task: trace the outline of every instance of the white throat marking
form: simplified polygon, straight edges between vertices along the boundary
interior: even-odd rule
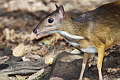
[[[64,36],[66,36],[73,39],[86,39],[82,36],[72,35],[64,31],[51,31],[48,33],[58,33]]]

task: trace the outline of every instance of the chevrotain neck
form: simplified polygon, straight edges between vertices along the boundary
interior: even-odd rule
[[[61,20],[61,24],[62,24],[59,30],[62,31],[68,32],[70,34],[80,36],[84,36],[85,37],[86,36],[87,28],[86,22],[81,22],[83,21],[79,22],[75,21],[71,19],[68,15],[64,15],[66,16]]]

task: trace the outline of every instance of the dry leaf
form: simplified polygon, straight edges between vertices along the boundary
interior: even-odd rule
[[[54,57],[50,57],[52,58],[49,58],[45,60],[45,64],[51,65],[53,63]]]
[[[17,57],[22,56],[23,56],[25,51],[25,47],[23,43],[20,44],[16,47],[13,49],[13,55]]]
[[[23,61],[30,61],[30,59],[25,57],[24,55],[22,58]]]
[[[45,61],[45,64],[51,65],[53,62],[56,56],[53,51],[52,53],[51,53],[48,55],[44,57]]]

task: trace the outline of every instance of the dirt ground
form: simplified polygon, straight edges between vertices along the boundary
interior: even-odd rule
[[[68,77],[72,76],[71,80],[77,80],[78,77],[80,72],[82,60],[82,56],[83,54],[78,51],[75,51],[76,49],[67,43],[61,38],[57,40],[53,39],[57,36],[57,34],[44,36],[45,37],[36,37],[32,32],[33,30],[42,18],[51,12],[55,10],[55,3],[59,5],[63,5],[67,13],[75,17],[86,11],[92,10],[101,5],[116,0],[0,0],[0,58],[0,71],[6,68],[2,68],[2,64],[6,64],[9,62],[5,63],[7,60],[16,61],[20,61],[22,62],[29,61],[33,62],[43,58],[48,60],[48,63],[51,58],[49,58],[54,56],[54,57],[59,54],[59,55],[54,63],[55,64],[44,66],[44,71],[40,70],[40,72],[35,71],[35,72],[31,72],[31,74],[23,74],[25,75],[19,74],[15,74],[9,73],[13,75],[5,75],[6,79],[3,79],[5,80],[9,80],[8,78],[10,78],[10,80],[45,80],[49,79],[51,76],[51,80],[70,80]],[[103,76],[105,80],[120,80],[120,47],[119,45],[115,45],[110,48],[110,49],[106,50],[106,56],[103,63],[103,69],[102,67]],[[98,80],[98,74],[96,66],[97,57],[97,53],[90,61],[89,68],[87,68],[84,76],[86,79],[84,80]],[[64,54],[63,53],[62,58],[60,53],[66,51],[69,53],[73,52],[76,53],[80,53],[80,59],[77,61],[75,60],[76,56],[71,58],[64,57],[65,55],[68,56],[71,54]],[[79,71],[72,74],[66,74],[70,72],[69,71],[73,72],[75,71]],[[67,71],[66,67],[70,66],[68,64],[70,64],[73,68],[69,67]],[[35,78],[32,77],[34,73],[37,73]],[[66,61],[70,59],[74,59],[73,60],[68,62]],[[79,64],[77,66],[73,65],[75,64]],[[66,73],[62,73],[65,71],[66,71]],[[1,77],[0,80],[3,80]],[[60,65],[61,63],[62,65],[61,67]],[[74,68],[75,70],[71,70]],[[66,65],[67,66],[62,66],[64,65]],[[58,78],[53,78],[56,77]],[[60,78],[62,79],[57,79]]]

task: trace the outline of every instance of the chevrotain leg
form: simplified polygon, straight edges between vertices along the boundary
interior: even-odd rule
[[[84,53],[83,60],[82,67],[79,79],[77,80],[82,80],[85,68],[90,54],[88,53]]]
[[[102,64],[104,56],[105,50],[105,46],[103,45],[101,46],[100,46],[96,49],[98,49],[98,59],[97,66],[99,74],[99,80],[103,80],[102,76],[101,67],[102,69]]]

